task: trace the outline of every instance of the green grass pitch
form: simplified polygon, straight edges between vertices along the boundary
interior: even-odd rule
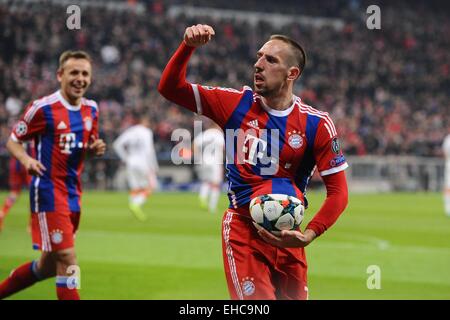
[[[76,248],[81,271],[81,284],[80,295],[84,299],[228,299],[221,254],[221,223],[222,213],[212,214],[199,209],[196,195],[189,193],[158,193],[153,195],[144,208],[150,218],[145,223],[137,221],[127,209],[127,194],[121,193],[85,191],[83,198],[83,210],[80,228],[77,235]],[[335,225],[306,249],[309,265],[309,283],[310,299],[450,299],[450,218],[444,215],[442,207],[442,195],[435,193],[399,194],[351,194],[348,208]],[[28,197],[24,193],[5,220],[4,230],[0,234],[0,279],[6,278],[13,268],[38,256],[38,252],[32,250],[30,237],[26,231],[28,215]],[[11,297],[13,299],[55,299],[54,279],[49,279]],[[381,273],[381,288],[369,290],[367,286],[368,277],[367,268],[372,265],[379,266]],[[324,193],[310,193],[310,205],[305,220],[309,221],[324,199]],[[221,209],[226,207],[226,200],[223,195],[220,205]],[[0,195],[0,201],[7,195],[3,191]]]

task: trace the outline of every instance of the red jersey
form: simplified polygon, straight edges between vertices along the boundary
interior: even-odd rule
[[[269,246],[258,234],[249,215],[248,203],[253,197],[269,193],[278,193],[292,195],[305,201],[306,187],[313,172],[317,168],[327,188],[327,196],[321,208],[307,226],[318,236],[333,224],[343,211],[347,203],[347,186],[344,171],[348,166],[340,148],[336,130],[328,114],[317,110],[303,103],[299,97],[293,95],[291,104],[286,110],[280,111],[272,109],[264,103],[263,97],[253,92],[251,88],[245,87],[240,91],[228,88],[208,87],[186,82],[187,61],[194,50],[183,42],[164,70],[158,88],[159,92],[168,99],[190,110],[211,118],[225,130],[230,206],[223,218],[222,248],[225,273],[230,294],[233,299],[306,299],[308,294],[307,283],[307,266],[304,248],[280,248],[276,246]]]
[[[30,203],[32,212],[80,212],[81,187],[80,176],[83,169],[83,162],[89,141],[98,137],[98,108],[95,101],[82,98],[80,105],[72,106],[63,97],[59,91],[37,100],[28,105],[23,115],[14,128],[11,137],[16,143],[34,139],[36,159],[40,161],[47,169],[41,177],[34,176],[30,186]]]
[[[265,105],[261,96],[253,92],[250,87],[245,87],[240,91],[228,88],[212,87],[191,84],[181,87],[170,75],[170,71],[163,75],[160,86],[172,101],[198,114],[202,114],[212,119],[222,127],[226,135],[227,175],[229,183],[228,193],[231,207],[237,208],[247,204],[254,197],[265,194],[278,193],[290,195],[305,200],[306,187],[316,167],[322,177],[345,170],[348,166],[340,147],[336,129],[328,113],[319,111],[303,103],[299,97],[293,95],[291,106],[281,112]],[[185,76],[187,62],[193,49],[182,44],[168,67],[183,69],[179,77]]]

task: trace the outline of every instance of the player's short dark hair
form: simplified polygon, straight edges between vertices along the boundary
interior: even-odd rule
[[[287,36],[279,34],[274,34],[276,35],[271,35],[269,40],[279,40],[283,42],[288,44],[293,50],[292,49],[294,56],[296,65],[300,70],[300,74],[302,73],[305,67],[306,63],[306,55],[305,51],[301,45],[298,42]]]
[[[88,60],[92,65],[92,60],[90,56],[87,52],[80,50],[74,51],[70,50],[66,50],[68,51],[64,51],[60,56],[59,61],[59,69],[60,71],[63,67],[66,61],[72,58],[79,59],[83,59]]]

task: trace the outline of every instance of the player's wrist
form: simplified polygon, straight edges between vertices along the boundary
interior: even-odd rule
[[[183,47],[184,47],[189,50],[193,50],[197,47],[199,46],[197,45],[196,45],[190,42],[187,42],[186,39],[183,39],[182,43]]]
[[[308,243],[312,242],[317,236],[317,235],[315,231],[311,229],[306,229],[304,233],[303,233]]]
[[[33,159],[33,158],[28,155],[28,154],[25,153],[20,155],[17,158],[22,165],[27,168]]]

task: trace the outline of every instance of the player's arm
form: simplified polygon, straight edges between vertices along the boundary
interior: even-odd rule
[[[443,152],[445,157],[450,159],[450,134],[448,134],[445,138],[442,146]]]
[[[150,160],[152,168],[152,169],[155,172],[159,171],[159,166],[156,154],[154,143],[153,133],[151,130],[150,133],[149,146],[150,156]]]
[[[42,176],[44,171],[46,170],[42,163],[28,155],[28,154],[23,146],[19,141],[15,141],[10,137],[7,142],[6,146],[11,155],[15,157],[26,169],[29,174]]]
[[[317,237],[319,236],[332,226],[343,212],[348,204],[348,189],[346,177],[344,171],[340,171],[340,172],[325,176],[322,177],[326,187],[327,192],[327,196],[322,206],[307,226],[307,229],[313,230]]]
[[[348,201],[348,190],[346,178],[344,170],[339,172],[329,175],[323,177],[327,192],[327,196],[322,206],[308,225],[303,233],[293,230],[292,231],[286,230],[282,231],[280,237],[276,236],[254,223],[255,227],[257,227],[259,235],[266,241],[278,247],[304,247],[311,243],[313,240],[334,224],[347,205]]]
[[[322,118],[318,125],[313,146],[315,160],[320,175],[325,185],[327,192],[327,196],[322,206],[307,226],[304,233],[297,231],[283,231],[280,237],[276,237],[272,234],[263,230],[259,230],[260,235],[267,241],[275,245],[282,247],[302,247],[306,246],[332,226],[343,212],[348,203],[348,188],[344,170],[348,167],[345,158],[342,153],[336,130],[332,121],[327,114],[321,114]]]
[[[193,89],[190,83],[186,81],[187,66],[194,49],[209,42],[215,33],[212,27],[205,25],[198,24],[198,25],[186,28],[183,41],[167,65],[162,74],[158,88],[158,91],[167,99],[191,110],[192,111],[197,112],[196,100]]]
[[[186,80],[187,66],[189,59],[196,48],[209,42],[214,34],[214,30],[209,25],[198,25],[186,28],[183,41],[168,63],[162,74],[158,88],[159,92],[167,99],[200,115],[203,115],[215,121],[219,126],[223,127],[229,119],[233,111],[242,99],[244,94],[251,95],[251,89],[248,87],[241,91],[229,88],[213,87],[190,83]]]
[[[29,155],[23,145],[23,143],[28,141],[46,132],[46,122],[43,109],[43,104],[38,100],[37,100],[27,106],[19,121],[16,123],[8,140],[6,146],[8,150],[26,169],[29,174],[42,176],[46,168],[42,163]]]
[[[89,149],[89,151],[93,153],[96,156],[101,156],[105,153],[106,149],[106,144],[103,140],[99,138],[98,127],[98,116],[96,116],[93,121],[93,127],[90,134]]]
[[[113,149],[121,160],[121,161],[125,163],[127,158],[127,153],[125,147],[126,144],[128,139],[129,134],[128,133],[129,131],[127,130],[121,134],[113,143]]]

